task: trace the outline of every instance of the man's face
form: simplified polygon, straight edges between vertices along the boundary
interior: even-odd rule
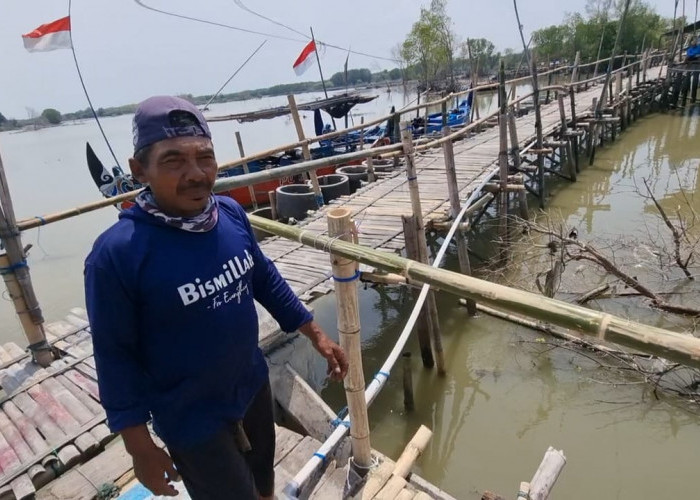
[[[166,139],[153,144],[146,162],[142,162],[134,158],[128,160],[133,175],[138,181],[149,185],[159,207],[166,215],[190,217],[199,215],[206,207],[217,173],[217,165],[211,140],[205,137],[191,136]]]

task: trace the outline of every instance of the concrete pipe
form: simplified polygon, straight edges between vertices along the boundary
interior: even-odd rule
[[[360,165],[352,165],[340,167],[335,171],[339,174],[347,176],[349,180],[349,185],[351,194],[361,187],[361,181],[368,182],[368,171],[366,166]]]
[[[278,216],[282,219],[287,219],[291,217],[297,220],[303,220],[307,215],[307,210],[316,210],[318,207],[314,193],[310,186],[306,184],[291,184],[281,186],[276,189],[277,205]]]
[[[267,219],[272,220],[272,207],[266,207],[252,211],[251,215],[259,216]],[[273,234],[258,229],[253,226],[253,231],[256,241],[260,242],[269,237]]]
[[[338,174],[330,174],[317,177],[319,184],[325,203],[328,203],[332,200],[344,195],[350,195],[350,189],[349,180],[346,175]],[[308,181],[309,187],[311,182],[312,181]]]
[[[392,172],[395,168],[395,159],[374,159],[373,162],[373,168],[375,172]],[[403,165],[403,157],[398,162],[398,166]],[[365,159],[362,164],[367,169],[367,163]]]

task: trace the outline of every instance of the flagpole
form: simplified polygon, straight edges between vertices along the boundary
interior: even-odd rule
[[[121,169],[121,166],[115,154],[107,137],[100,121],[92,103],[84,82],[79,66],[74,46],[72,34],[72,21],[71,12],[72,0],[69,0],[68,4],[68,15],[70,23],[69,35],[70,39],[71,50],[80,82],[95,120],[108,148],[117,166]]]
[[[318,47],[316,43],[312,27],[310,27],[312,42],[313,40],[315,50],[314,50],[316,57],[320,75],[325,97],[328,99],[328,95],[324,79],[320,62],[320,58],[318,52]],[[331,116],[332,121],[334,129],[337,130],[335,119]]]

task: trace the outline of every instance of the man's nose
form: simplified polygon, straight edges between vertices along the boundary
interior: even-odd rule
[[[186,180],[199,181],[207,178],[207,174],[198,161],[196,157],[191,157],[193,158],[188,158],[185,172],[185,176]]]

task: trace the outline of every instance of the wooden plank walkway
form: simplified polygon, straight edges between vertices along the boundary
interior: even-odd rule
[[[412,213],[408,184],[404,168],[399,168],[362,188],[353,194],[336,199],[329,205],[320,209],[301,223],[305,231],[321,235],[327,235],[326,213],[329,209],[342,206],[351,209],[358,228],[360,245],[391,252],[402,252],[404,245],[401,217]],[[284,277],[303,301],[308,302],[333,290],[329,257],[325,252],[277,237],[269,237],[259,244],[263,251],[277,266]],[[463,201],[485,181],[498,174],[499,134],[498,127],[492,127],[454,143],[455,164],[460,196]],[[442,149],[433,149],[416,155],[416,167],[424,220],[444,219],[449,209],[446,174]],[[541,106],[542,129],[545,138],[559,130],[561,121],[557,100],[553,99],[551,103]],[[577,93],[575,99],[577,120],[591,116],[592,99],[600,97],[601,86],[597,85]],[[521,150],[535,139],[535,116],[533,111],[516,119]],[[571,118],[569,96],[564,99],[567,119]]]

